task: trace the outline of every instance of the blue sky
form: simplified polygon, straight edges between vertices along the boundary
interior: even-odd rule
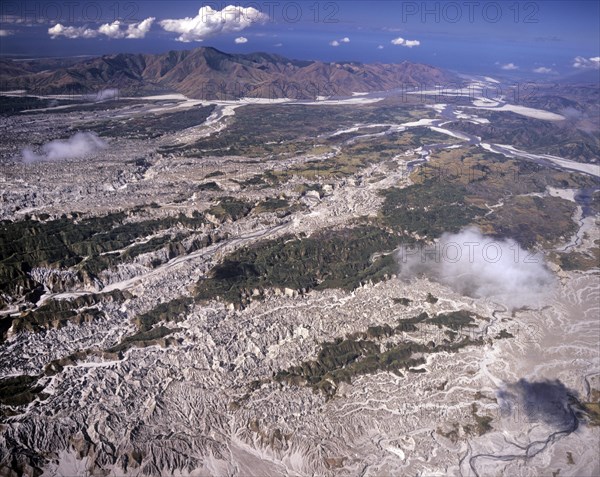
[[[599,67],[600,60],[599,1],[470,1],[369,1],[291,1],[281,0],[248,2],[148,1],[17,1],[5,0],[0,7],[0,54],[26,57],[92,55],[122,52],[163,52],[174,49],[189,49],[199,46],[212,46],[227,52],[267,51],[298,59],[314,59],[326,61],[400,62],[405,60],[432,64],[461,71],[518,75],[545,75],[550,77]],[[237,13],[223,14],[223,8],[234,4]],[[185,19],[197,17],[193,28]]]

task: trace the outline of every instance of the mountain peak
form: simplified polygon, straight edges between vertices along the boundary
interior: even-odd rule
[[[241,54],[226,53],[210,46],[202,46],[191,50],[174,50],[161,54],[130,54],[122,53],[78,61],[66,66],[58,65],[53,69],[41,71],[29,63],[26,72],[21,68],[4,68],[1,79],[8,88],[21,89],[36,89],[39,93],[54,94],[68,92],[96,92],[106,88],[118,88],[127,94],[142,94],[159,91],[179,92],[191,98],[204,99],[237,99],[241,96],[279,98],[289,96],[293,90],[295,99],[314,99],[320,91],[328,91],[340,96],[350,95],[355,92],[367,92],[387,90],[401,87],[405,84],[420,84],[429,86],[457,80],[452,74],[434,67],[404,61],[399,64],[366,64],[354,61],[328,63],[319,61],[292,60],[274,53],[260,52]]]

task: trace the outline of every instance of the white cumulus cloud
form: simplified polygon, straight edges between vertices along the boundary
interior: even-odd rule
[[[551,68],[543,67],[544,66],[533,69],[533,73],[544,74],[554,73],[554,72]]]
[[[407,40],[401,37],[399,37],[392,40],[391,39],[391,43],[394,45],[401,46],[410,48],[415,47],[420,45],[420,41],[418,40]]]
[[[93,153],[108,147],[108,144],[94,133],[90,132],[78,132],[70,138],[66,140],[53,140],[43,145],[41,149],[41,154],[37,154],[30,147],[23,149],[22,154],[23,162],[30,163],[42,161],[50,161],[82,157]]]
[[[552,291],[555,280],[554,275],[547,268],[541,256],[532,254],[510,240],[499,240],[483,235],[477,227],[469,227],[456,234],[445,233],[433,247],[402,249],[398,257],[401,278],[408,279],[417,276],[424,276],[448,286],[457,292],[467,296],[490,299],[514,308],[528,305],[541,307]]]
[[[125,34],[123,30],[121,30],[120,26],[120,22],[118,20],[110,24],[104,24],[99,27],[98,32],[103,34],[111,38],[123,38],[124,34]]]
[[[248,42],[248,39],[242,36],[235,38],[234,42],[237,44],[243,44]]]
[[[586,58],[581,56],[577,56],[574,60],[573,67],[581,69],[596,69],[600,68],[600,57],[596,57]]]
[[[100,26],[98,32],[112,38],[119,39],[123,38],[130,39],[139,39],[144,38],[150,29],[155,19],[154,17],[150,17],[139,23],[124,24],[117,20],[110,24],[104,24]]]
[[[52,39],[62,36],[71,39],[77,39],[82,38],[84,39],[95,38],[102,35],[115,39],[143,39],[149,31],[156,18],[150,17],[141,22],[128,24],[121,22],[117,20],[112,23],[101,25],[97,30],[86,27],[65,26],[59,23],[47,30]]]
[[[329,45],[334,47],[338,47],[339,46],[343,43],[350,43],[350,41],[349,37],[345,37],[343,38],[329,42]]]
[[[216,10],[208,6],[201,7],[195,17],[188,17],[181,19],[168,19],[160,21],[160,25],[165,31],[177,33],[180,35],[177,40],[183,42],[200,41],[220,34],[233,33],[241,31],[257,23],[263,23],[267,21],[269,16],[252,7],[245,8],[240,6],[229,5],[220,10]]]
[[[509,71],[516,70],[520,68],[512,62],[510,63],[508,63],[501,66],[501,69]]]
[[[48,33],[52,39],[59,38],[57,37],[63,36],[70,39],[75,39],[82,38],[86,39],[98,37],[98,31],[85,27],[65,26],[59,23],[54,26],[48,29]]]

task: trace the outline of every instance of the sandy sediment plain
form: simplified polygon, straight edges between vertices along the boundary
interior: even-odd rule
[[[69,221],[76,231],[55,247],[66,255],[32,262],[27,274],[39,288],[35,296],[2,289],[5,304],[0,315],[7,325],[0,348],[1,402],[0,463],[5,475],[307,475],[431,475],[592,476],[600,473],[598,410],[600,387],[598,266],[594,261],[599,239],[593,188],[598,166],[500,144],[458,129],[457,120],[486,126],[475,108],[399,103],[389,96],[330,99],[309,104],[287,101],[196,102],[178,96],[122,98],[123,103],[90,104],[2,117],[7,139],[1,145],[3,244],[9,251],[11,226],[26,221],[40,235],[57,220]],[[438,275],[434,266],[423,275],[403,275],[402,250],[434,250],[447,232],[459,233],[470,225],[500,243],[522,232],[516,270],[528,272],[526,258],[534,255],[553,278],[539,299],[516,306],[502,293],[468,292],[456,286],[465,276]],[[532,167],[545,182],[525,191],[521,184],[494,185],[486,180],[423,182],[422,174],[454,154],[481,166],[483,160],[496,184],[504,180],[507,167]],[[93,132],[107,146],[63,159],[51,159],[51,141],[66,141],[77,131]],[[533,204],[557,223],[551,231],[532,219],[517,230],[506,225],[506,213],[518,214],[521,202]],[[110,214],[121,214],[83,240],[81,235]],[[494,110],[531,113],[497,100]],[[558,113],[540,112],[535,118],[554,122]],[[26,145],[37,154],[34,161],[22,161]],[[580,200],[583,189],[592,191],[592,201]],[[517,274],[492,283],[501,288]],[[50,320],[40,311],[54,306]]]

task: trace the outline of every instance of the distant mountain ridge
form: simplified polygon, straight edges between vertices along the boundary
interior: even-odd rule
[[[33,94],[84,94],[117,87],[123,94],[148,94],[162,92],[178,92],[195,99],[236,99],[240,97],[255,97],[313,99],[317,96],[346,95],[356,92],[383,91],[413,85],[433,86],[457,81],[456,76],[444,70],[428,65],[405,62],[397,64],[365,64],[354,62],[325,63],[318,61],[300,61],[269,53],[229,54],[210,47],[203,47],[192,50],[172,51],[162,54],[115,54],[72,62],[51,59],[19,61],[4,59],[0,60],[0,86],[4,91],[25,89]]]

